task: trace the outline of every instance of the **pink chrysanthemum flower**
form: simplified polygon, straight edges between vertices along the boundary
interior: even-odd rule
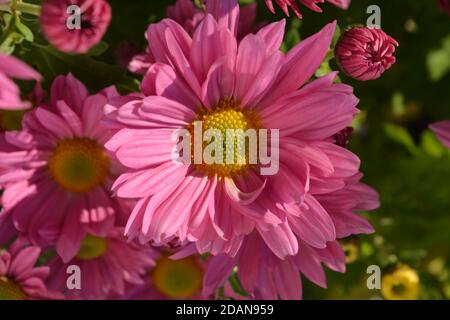
[[[204,282],[204,294],[210,294],[218,288],[223,286],[235,268],[238,268],[237,274],[244,289],[252,298],[261,299],[300,299],[302,295],[301,274],[320,287],[326,288],[326,278],[322,263],[332,270],[339,272],[345,272],[345,255],[338,241],[327,242],[325,247],[316,245],[305,238],[305,233],[315,232],[312,225],[311,230],[299,229],[297,218],[290,218],[289,220],[298,238],[298,253],[293,256],[289,256],[284,259],[275,256],[259,234],[254,232],[246,238],[238,254],[234,257],[219,255],[212,258],[205,275]],[[320,205],[330,216],[335,229],[337,238],[344,238],[354,234],[363,234],[372,233],[373,229],[368,222],[353,212],[357,210],[371,210],[376,208],[379,204],[377,193],[369,187],[358,182],[361,176],[357,175],[348,179],[344,188],[330,193],[314,195]]]
[[[206,1],[205,10],[200,9],[195,6],[191,0],[177,0],[176,4],[167,8],[167,17],[175,21],[182,26],[189,35],[192,36],[196,28],[208,13],[215,17],[217,21],[222,21],[222,23],[227,23],[223,18],[218,15],[222,12],[229,12],[230,15],[239,16],[239,18],[236,25],[231,27],[237,30],[237,38],[241,39],[248,34],[257,31],[262,25],[255,25],[257,4],[253,3],[240,8],[235,4],[228,1],[221,2],[216,0]],[[150,50],[147,49],[146,52],[136,55],[130,63],[128,68],[130,72],[138,74],[144,75],[151,65],[155,60]]]
[[[25,245],[22,241],[18,240],[11,245],[7,251],[0,248],[0,300],[25,300],[48,299],[55,299],[62,298],[64,295],[47,290],[45,282],[49,274],[50,270],[48,266],[44,266],[34,267],[41,252],[39,247]]]
[[[450,120],[446,121],[442,121],[432,124],[430,127],[435,133],[439,139],[442,143],[443,144],[449,148],[450,148]]]
[[[58,49],[65,52],[76,53],[84,53],[88,52],[90,48],[99,43],[106,32],[111,19],[111,8],[107,1],[103,0],[45,0],[42,5],[40,20],[41,28],[43,33],[49,42]],[[68,12],[70,6],[78,7],[79,12],[75,10]],[[78,12],[81,14],[78,20],[75,16]]]
[[[22,110],[31,107],[30,103],[22,100],[20,96],[20,91],[18,87],[10,78],[14,78],[24,80],[32,80],[41,81],[41,75],[21,61],[14,57],[5,55],[0,53],[0,110]]]
[[[116,199],[110,199],[110,184],[120,170],[115,160],[109,156],[103,146],[114,132],[102,128],[99,123],[103,116],[103,107],[110,96],[118,94],[111,88],[95,95],[89,95],[85,86],[71,75],[58,77],[54,82],[51,89],[51,98],[47,106],[43,104],[25,115],[22,130],[5,132],[0,135],[0,167],[6,168],[0,172],[0,186],[6,186],[2,200],[6,215],[22,233],[26,234],[32,243],[40,246],[55,245],[58,253],[65,261],[72,258],[84,236],[87,232],[99,235],[105,235],[122,216],[121,203]]]
[[[281,258],[298,253],[298,241],[291,226],[285,222],[289,216],[308,211],[298,222],[298,228],[308,230],[302,236],[319,248],[336,239],[336,231],[330,217],[310,193],[326,193],[343,187],[345,178],[358,174],[359,159],[347,150],[334,144],[334,135],[349,125],[357,111],[356,106],[358,102],[351,87],[343,84],[334,84],[335,73],[306,84],[320,65],[329,48],[336,24],[330,24],[317,34],[303,41],[285,55],[279,50],[284,34],[284,21],[271,24],[237,42],[235,27],[239,16],[227,10],[220,14],[221,22],[208,15],[194,32],[192,39],[178,23],[167,19],[148,28],[149,48],[156,60],[142,82],[142,98],[138,95],[122,98],[108,106],[108,123],[116,122],[117,134],[105,145],[128,170],[114,182],[113,190],[120,197],[138,199],[126,227],[126,234],[144,241],[167,242],[174,238],[195,242],[199,252],[235,254],[246,235],[256,228],[275,255]],[[262,176],[258,166],[251,165],[246,158],[241,164],[187,164],[174,161],[172,152],[178,142],[173,139],[174,132],[180,129],[191,130],[195,121],[204,121],[204,130],[217,129],[222,132],[231,129],[280,129],[279,170],[273,176]],[[343,167],[343,174],[333,174]]]
[[[73,299],[104,299],[113,293],[120,295],[125,294],[125,289],[128,284],[143,284],[146,271],[155,264],[154,258],[159,254],[152,248],[139,245],[124,238],[122,228],[118,228],[111,230],[105,237],[100,237],[89,234],[86,235],[81,243],[77,248],[77,252],[75,257],[65,264],[58,256],[49,263],[51,275],[47,283],[49,288],[65,292],[67,297]],[[77,289],[77,284],[75,278],[71,288],[67,287],[68,276],[67,271],[67,266],[78,266],[80,273],[80,289]]]
[[[378,79],[384,72],[392,67],[396,60],[394,55],[398,42],[384,32],[380,29],[364,27],[354,27],[345,31],[336,45],[335,52],[337,60],[343,71],[349,76],[355,79],[365,81]]]
[[[282,9],[285,14],[289,17],[289,8],[291,8],[294,13],[300,18],[302,17],[301,12],[297,5],[297,1],[297,0],[269,0],[265,0],[267,6],[272,13],[275,13],[275,9],[273,5],[273,1],[275,1]],[[303,4],[310,9],[317,12],[322,12],[322,9],[316,4],[325,2],[325,0],[302,0],[298,0],[299,3]],[[340,8],[345,9],[349,7],[351,0],[326,0],[328,2]]]

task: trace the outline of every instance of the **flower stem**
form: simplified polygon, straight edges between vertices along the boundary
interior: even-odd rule
[[[8,11],[6,12],[18,11],[24,13],[31,14],[29,15],[40,16],[41,6],[29,3],[22,2],[22,1],[13,0],[8,4],[1,4],[0,7],[0,11]]]

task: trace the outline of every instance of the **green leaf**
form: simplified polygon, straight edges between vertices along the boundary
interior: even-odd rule
[[[99,43],[90,49],[87,55],[94,57],[96,57],[101,55],[109,49],[109,44],[105,42],[101,42]]]
[[[384,130],[386,135],[393,140],[402,145],[412,154],[417,156],[420,152],[416,145],[415,144],[413,139],[410,134],[404,127],[397,125],[388,123],[384,125]]]
[[[128,77],[125,72],[119,66],[111,65],[101,61],[96,60],[88,55],[71,55],[60,52],[52,47],[39,45],[35,44],[30,54],[33,58],[30,62],[36,64],[39,70],[47,81],[52,81],[57,75],[72,73],[89,88],[95,90],[99,90],[111,85],[115,85],[127,91],[135,91],[138,89],[133,78]]]
[[[429,75],[432,81],[436,82],[443,78],[446,73],[450,70],[450,54],[445,50],[439,49],[441,50],[434,50],[430,52],[427,56],[427,66]]]
[[[25,40],[31,42],[35,41],[34,40],[34,36],[33,33],[26,25],[22,23],[19,17],[17,16],[15,20],[15,26],[18,31],[23,35]]]
[[[234,292],[244,297],[248,296],[248,293],[244,290],[236,273],[234,273],[229,279],[230,284]]]
[[[426,131],[422,134],[421,141],[421,148],[429,155],[435,157],[439,157],[443,156],[446,152],[445,148],[431,131]]]

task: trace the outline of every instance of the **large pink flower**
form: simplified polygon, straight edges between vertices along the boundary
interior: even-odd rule
[[[302,17],[301,12],[297,5],[297,1],[297,0],[269,0],[265,0],[266,4],[272,13],[276,13],[273,5],[273,1],[275,1],[282,9],[285,14],[289,17],[289,8],[291,8],[298,17]],[[302,4],[314,11],[318,12],[322,12],[322,9],[316,3],[324,3],[325,0],[298,0]],[[328,2],[340,8],[345,9],[349,7],[351,0],[326,0]]]
[[[326,278],[322,263],[334,271],[345,272],[345,257],[338,241],[327,242],[325,247],[316,245],[308,240],[305,234],[317,232],[311,224],[309,231],[299,225],[300,216],[292,216],[288,219],[298,239],[298,253],[293,256],[289,256],[284,259],[275,256],[258,233],[254,232],[246,238],[238,254],[234,257],[220,255],[213,257],[208,267],[204,280],[204,294],[209,294],[213,292],[225,283],[236,266],[241,285],[252,298],[261,299],[300,299],[302,295],[301,274],[320,287],[326,287]],[[316,199],[331,217],[336,233],[337,238],[343,238],[355,234],[364,234],[373,232],[372,227],[362,218],[354,213],[355,210],[371,210],[379,206],[378,194],[369,187],[358,182],[360,175],[348,179],[345,186],[341,189],[329,193],[315,195]],[[274,229],[274,237],[278,235]]]
[[[220,2],[215,0],[207,1],[204,10],[197,8],[191,0],[177,0],[176,4],[167,8],[167,17],[175,21],[182,26],[189,35],[192,36],[196,28],[208,13],[212,15],[219,21],[223,23],[227,23],[224,17],[218,16],[223,12],[229,12],[229,15],[239,16],[237,25],[231,27],[237,30],[237,37],[239,40],[248,34],[256,31],[262,26],[255,24],[257,4],[255,3],[247,5],[241,8],[235,3],[227,1]],[[150,50],[148,48],[146,52],[136,55],[129,64],[128,71],[138,74],[144,75],[151,65],[155,60]]]
[[[36,263],[41,251],[39,247],[25,245],[23,241],[17,240],[6,250],[0,249],[0,300],[24,300],[47,299],[53,299],[62,298],[64,295],[47,290],[45,282],[49,274],[50,270],[48,266],[43,266],[35,267]]]
[[[41,75],[21,61],[14,57],[5,55],[0,53],[0,109],[9,110],[15,110],[26,109],[30,107],[30,103],[22,100],[20,96],[20,91],[18,87],[10,78],[14,78],[24,80],[34,80],[41,81]]]
[[[119,168],[114,159],[109,156],[103,146],[112,134],[112,130],[106,130],[99,125],[108,97],[117,93],[111,88],[95,95],[89,95],[85,87],[71,75],[58,77],[52,85],[50,102],[46,105],[41,105],[25,115],[22,131],[5,132],[0,135],[0,166],[7,169],[0,171],[0,185],[6,186],[2,199],[5,211],[2,220],[13,222],[20,232],[26,233],[32,243],[40,246],[55,245],[58,253],[65,260],[72,258],[86,233],[91,233],[101,236],[106,234],[122,216],[121,204],[115,199],[110,199],[110,181],[117,176]]]
[[[336,230],[329,214],[311,194],[323,194],[342,188],[346,179],[358,173],[359,159],[349,151],[334,144],[334,135],[349,125],[357,111],[358,99],[353,95],[352,88],[343,84],[334,84],[335,73],[307,84],[327,53],[335,28],[335,23],[330,24],[317,34],[303,41],[285,55],[279,50],[283,37],[285,21],[269,24],[255,34],[248,35],[238,43],[235,36],[238,16],[235,11],[223,10],[218,21],[208,14],[197,28],[192,39],[180,25],[170,19],[148,26],[149,49],[156,60],[143,79],[141,94],[121,98],[107,106],[108,123],[119,129],[106,146],[128,170],[114,182],[113,190],[120,197],[138,199],[126,228],[126,234],[144,241],[167,242],[175,238],[195,242],[199,252],[236,254],[244,238],[256,228],[269,248],[280,258],[297,254],[299,245],[292,226],[286,222],[290,216],[301,216],[295,227],[302,232],[303,240],[319,248],[336,239]],[[172,152],[176,145],[172,134],[179,129],[191,130],[195,121],[204,121],[206,129],[280,129],[280,160],[278,174],[262,177],[259,166],[250,166],[246,159],[242,165],[214,165],[181,163],[172,160]],[[237,1],[220,1],[226,8]]]
[[[450,120],[446,121],[442,121],[435,123],[430,126],[437,136],[442,143],[449,148],[450,148]]]
[[[76,256],[65,264],[59,257],[54,258],[49,264],[51,271],[51,275],[48,281],[48,287],[65,292],[67,297],[73,299],[103,299],[112,293],[123,295],[128,284],[134,284],[136,285],[144,283],[147,270],[155,264],[154,258],[158,256],[158,252],[149,247],[145,247],[129,241],[123,237],[123,228],[116,228],[103,237],[99,237],[87,234],[78,248]],[[80,273],[80,288],[77,289],[76,278],[72,284],[74,287],[67,288],[68,277],[67,268],[70,266],[78,266]]]
[[[65,52],[78,53],[85,53],[92,47],[100,42],[108,27],[111,19],[111,8],[109,4],[106,0],[45,0],[42,5],[40,20],[42,32],[50,43],[58,49]],[[68,11],[71,6],[79,10]],[[80,14],[78,20],[76,14]]]

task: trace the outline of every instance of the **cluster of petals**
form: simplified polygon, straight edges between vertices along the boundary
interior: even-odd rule
[[[437,136],[442,143],[443,144],[449,148],[450,148],[450,122],[448,119],[447,121],[443,121],[437,122],[433,124],[430,126],[431,128]]]
[[[19,87],[13,82],[12,78],[23,80],[32,80],[41,81],[41,75],[23,62],[14,57],[5,55],[0,53],[0,109],[7,110],[15,110],[26,109],[32,106],[30,103],[21,99]]]
[[[65,262],[59,257],[53,258],[48,264],[52,274],[47,283],[49,288],[65,293],[66,297],[70,299],[105,299],[109,297],[113,294],[121,296],[125,294],[128,287],[145,284],[148,270],[155,265],[155,259],[159,253],[153,248],[128,241],[123,235],[123,228],[114,228],[104,236],[106,250],[96,257],[91,259],[84,258],[77,255],[70,260]],[[80,289],[67,290],[68,267],[72,265],[78,266],[81,275],[80,284]]]
[[[264,241],[260,234],[254,232],[247,237],[237,255],[233,257],[224,254],[213,257],[208,267],[204,280],[204,294],[206,295],[222,286],[237,266],[237,274],[244,289],[252,298],[261,299],[300,299],[302,295],[302,276],[319,286],[325,288],[327,287],[325,274],[322,264],[337,272],[345,273],[345,255],[338,241],[334,240],[324,243],[314,242],[304,233],[325,232],[327,231],[318,231],[319,223],[315,226],[311,223],[308,230],[300,225],[295,216],[289,219],[296,236],[298,249],[296,254],[281,259],[274,254]],[[315,195],[317,206],[321,205],[324,215],[328,213],[331,219],[329,226],[330,230],[334,229],[338,239],[345,238],[351,235],[373,233],[373,229],[367,221],[353,212],[371,210],[379,207],[378,194],[370,187],[359,182],[360,174],[346,179],[345,187],[329,193]],[[277,232],[273,231],[275,237]]]
[[[55,291],[47,290],[46,281],[50,273],[50,268],[47,266],[36,266],[37,261],[41,253],[41,248],[28,245],[24,240],[17,240],[6,250],[0,249],[0,300],[30,300],[53,299],[61,299],[63,296]]]
[[[275,13],[275,9],[273,5],[273,1],[275,1],[287,16],[289,16],[289,8],[294,12],[297,17],[303,17],[297,3],[297,0],[269,0],[265,0],[266,5],[272,13]],[[298,2],[302,4],[312,10],[316,12],[322,12],[322,10],[318,4],[326,2],[323,0],[298,0]],[[328,2],[340,8],[345,9],[349,7],[351,0],[325,0]]]
[[[238,17],[233,28],[237,29],[237,38],[241,39],[246,35],[258,29],[261,25],[256,24],[256,14],[257,4],[253,3],[239,8],[234,4],[228,1],[221,2],[216,0],[206,1],[204,9],[197,8],[191,0],[177,0],[175,4],[167,8],[167,17],[181,25],[191,37],[197,27],[207,14],[211,14],[218,18],[218,21],[227,17],[222,18],[217,15],[230,9],[230,14]],[[128,68],[130,72],[143,75],[155,61],[151,50],[147,48],[146,52],[135,55],[129,64]],[[222,24],[227,22],[223,19]]]

